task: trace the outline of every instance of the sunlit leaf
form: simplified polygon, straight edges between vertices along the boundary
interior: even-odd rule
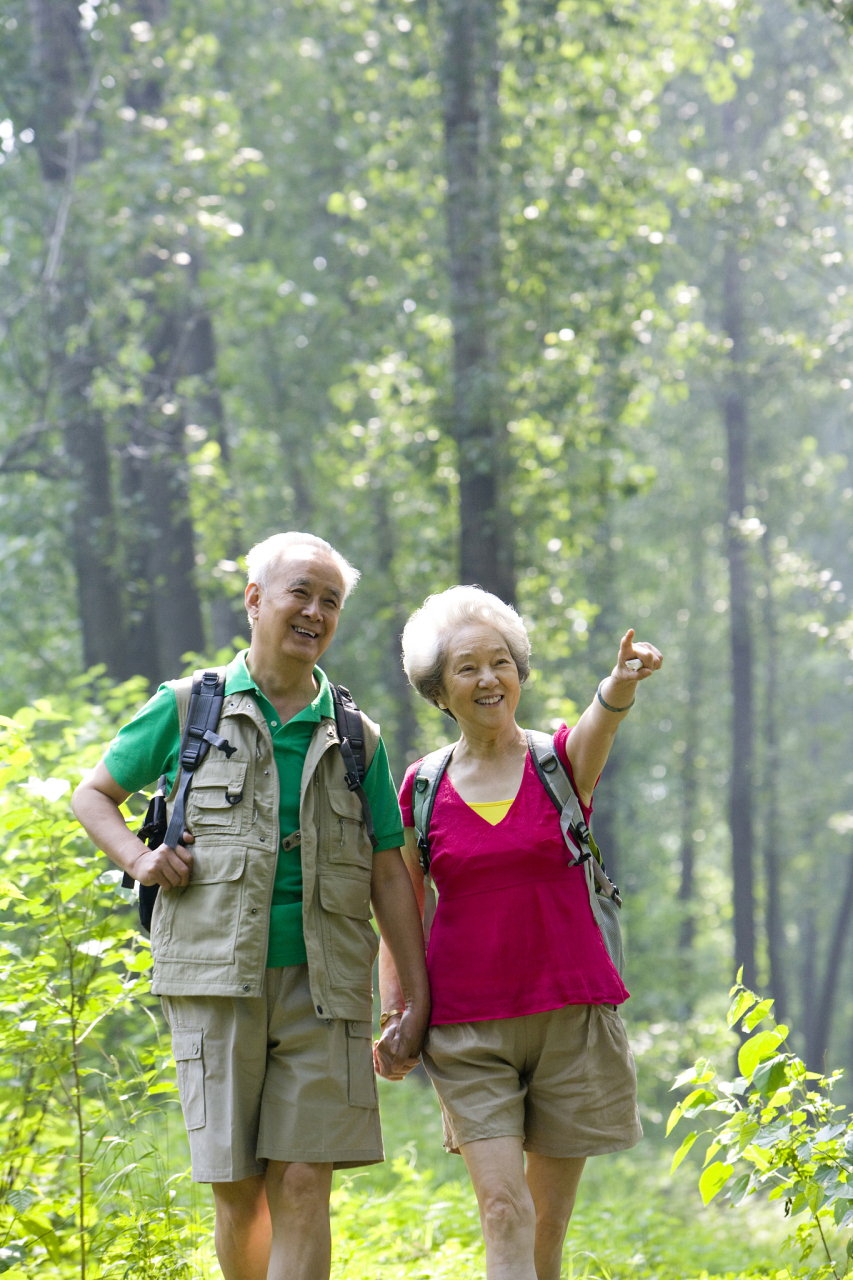
[[[698,1135],[696,1131],[691,1131],[683,1140],[673,1157],[670,1170],[671,1173],[675,1171],[683,1161],[695,1142]]]
[[[704,1170],[699,1181],[699,1189],[704,1205],[711,1202],[732,1175],[733,1171],[730,1165],[718,1162],[711,1165]]]

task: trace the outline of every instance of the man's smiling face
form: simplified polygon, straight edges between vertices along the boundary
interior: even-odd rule
[[[315,665],[333,638],[337,626],[345,590],[343,578],[334,560],[322,550],[308,546],[293,545],[272,568],[265,588],[250,582],[246,592],[246,605],[253,622],[253,647],[260,648],[273,660],[283,658]]]

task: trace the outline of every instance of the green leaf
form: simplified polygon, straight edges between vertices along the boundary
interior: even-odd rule
[[[770,1098],[788,1081],[787,1061],[784,1056],[777,1056],[760,1064],[753,1074],[752,1084],[761,1094]]]
[[[771,1010],[774,1003],[774,999],[768,999],[759,1003],[743,1020],[743,1029],[750,1032]]]
[[[699,1189],[705,1206],[710,1203],[732,1175],[733,1170],[730,1165],[720,1162],[716,1162],[704,1170],[699,1181]]]
[[[671,1165],[670,1173],[673,1173],[680,1165],[692,1147],[698,1135],[697,1131],[691,1131],[684,1139],[673,1157]]]
[[[740,1204],[747,1194],[750,1186],[751,1174],[747,1173],[739,1176],[733,1184],[729,1193],[730,1201],[733,1206]]]
[[[737,1022],[756,1002],[756,998],[753,993],[745,990],[740,990],[729,1010],[727,1020],[729,1026],[733,1027]]]
[[[742,1075],[750,1079],[757,1065],[768,1058],[772,1057],[782,1038],[778,1029],[762,1031],[746,1042],[741,1048],[738,1055],[738,1067]]]

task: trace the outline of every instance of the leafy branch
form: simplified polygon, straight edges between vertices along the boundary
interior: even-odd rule
[[[737,1056],[740,1075],[733,1080],[721,1080],[708,1060],[701,1060],[677,1077],[672,1089],[693,1085],[690,1093],[675,1106],[668,1120],[667,1135],[683,1119],[693,1119],[710,1112],[724,1115],[722,1120],[687,1134],[672,1159],[674,1172],[700,1137],[710,1136],[698,1187],[706,1206],[732,1180],[726,1196],[734,1207],[761,1190],[769,1191],[768,1200],[783,1200],[786,1218],[806,1213],[787,1242],[798,1249],[804,1263],[817,1247],[822,1261],[797,1273],[805,1280],[842,1279],[849,1274],[853,1252],[853,1238],[848,1239],[842,1259],[834,1257],[836,1234],[853,1225],[853,1118],[829,1096],[842,1072],[825,1075],[808,1071],[805,1063],[788,1047],[788,1026],[774,1024],[771,1000],[762,1000],[741,984],[739,973],[728,1017],[729,1026],[750,1034],[762,1023],[770,1023],[743,1043]]]

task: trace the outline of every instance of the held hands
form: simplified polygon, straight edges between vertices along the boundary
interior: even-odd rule
[[[418,1064],[421,1045],[425,1034],[425,1016],[417,1014],[413,1009],[408,1008],[401,1014],[393,1014],[388,1020],[379,1039],[373,1045],[374,1066],[376,1073],[385,1079],[397,1081],[401,1080]]]
[[[188,885],[193,866],[193,855],[185,846],[194,843],[194,836],[185,829],[182,841],[174,848],[164,844],[153,850],[146,848],[128,870],[135,880],[146,886],[157,885],[166,891],[176,887],[184,887]]]
[[[636,682],[647,678],[661,667],[663,660],[662,655],[656,647],[646,642],[634,642],[634,628],[628,630],[621,641],[616,665],[611,674],[611,678],[626,682]]]

